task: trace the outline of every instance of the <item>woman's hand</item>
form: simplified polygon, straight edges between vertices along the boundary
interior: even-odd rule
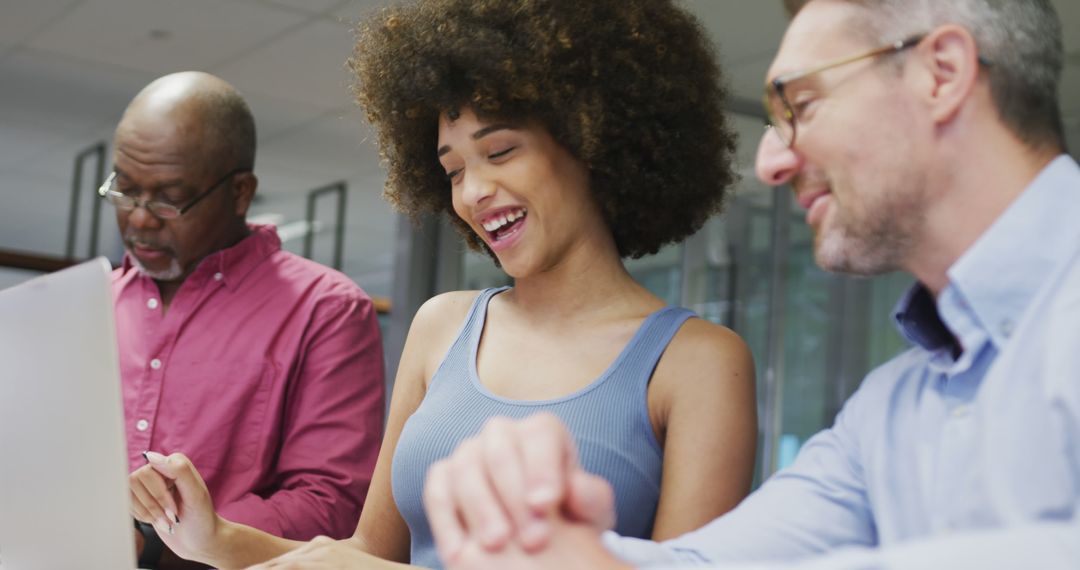
[[[161,539],[172,552],[185,559],[212,563],[212,555],[224,541],[221,536],[226,522],[215,513],[213,503],[205,483],[189,459],[179,452],[168,456],[153,452],[146,452],[147,465],[130,474],[129,479],[131,494],[131,511],[134,518],[153,525]]]

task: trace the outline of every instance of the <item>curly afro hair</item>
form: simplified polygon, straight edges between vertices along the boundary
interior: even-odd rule
[[[453,211],[450,184],[437,159],[438,116],[468,108],[484,119],[515,124],[539,123],[589,169],[591,193],[601,208],[622,257],[641,257],[695,233],[710,216],[720,211],[726,190],[736,178],[732,165],[736,141],[723,112],[726,91],[708,37],[695,18],[669,0],[424,0],[385,9],[358,26],[356,47],[349,64],[356,75],[355,95],[378,132],[380,151],[389,171],[384,196],[399,210],[410,215],[447,211],[472,248],[488,249]]]

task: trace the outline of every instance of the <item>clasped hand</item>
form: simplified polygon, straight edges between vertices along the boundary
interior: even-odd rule
[[[606,568],[623,567],[600,544],[600,533],[613,526],[615,519],[613,490],[606,481],[583,470],[578,463],[576,447],[569,432],[554,415],[543,413],[519,421],[497,418],[490,420],[479,435],[462,443],[450,457],[433,465],[429,471],[424,492],[425,508],[441,559],[451,569]]]

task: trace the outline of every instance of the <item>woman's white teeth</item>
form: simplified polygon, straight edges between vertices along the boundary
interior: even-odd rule
[[[485,222],[482,226],[487,232],[494,232],[506,225],[524,217],[526,211],[522,209],[520,210],[515,210]]]

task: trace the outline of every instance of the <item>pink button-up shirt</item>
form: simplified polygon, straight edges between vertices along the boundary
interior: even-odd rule
[[[163,318],[158,286],[126,261],[113,275],[130,470],[144,466],[143,450],[186,453],[204,477],[216,507],[225,518],[292,539],[309,539],[320,534],[344,538],[353,532],[368,488],[382,436],[384,388],[383,354],[375,310],[369,297],[353,282],[340,273],[284,251],[272,226],[252,226],[252,234],[236,245],[206,257],[180,287]]]

